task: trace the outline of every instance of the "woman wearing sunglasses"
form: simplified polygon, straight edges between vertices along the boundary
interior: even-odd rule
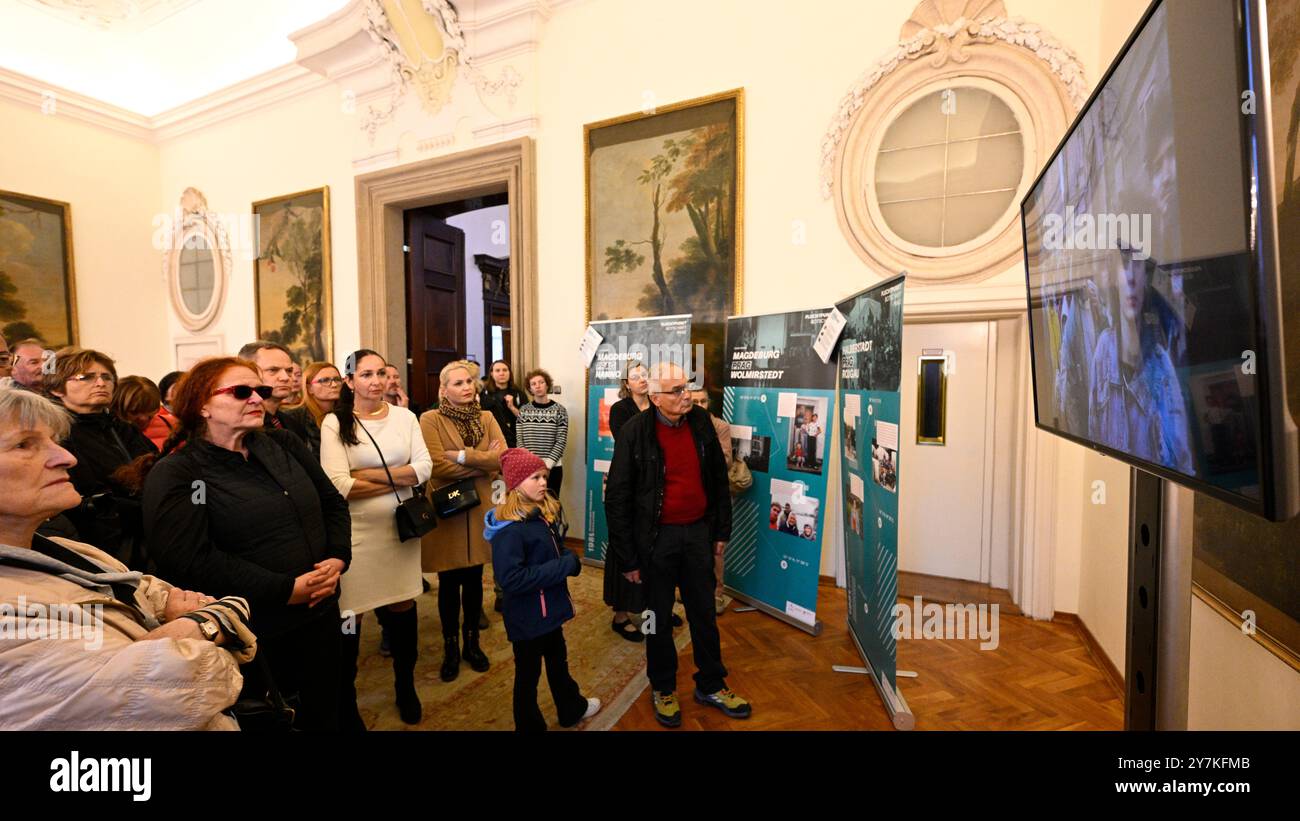
[[[53,372],[44,375],[44,390],[72,414],[72,428],[64,445],[76,458],[77,464],[68,471],[74,487],[82,497],[81,504],[66,513],[81,541],[95,545],[134,570],[148,570],[143,541],[139,496],[124,485],[115,474],[138,457],[157,452],[153,444],[134,426],[115,417],[109,410],[115,391],[117,379],[114,361],[100,351],[66,346],[55,354]]]
[[[297,407],[284,411],[285,416],[292,418],[306,435],[307,442],[313,453],[319,459],[321,448],[321,425],[325,417],[334,411],[339,400],[344,381],[338,369],[329,362],[312,362],[303,372],[303,382],[305,386],[302,403]]]
[[[201,360],[177,385],[173,408],[180,426],[164,445],[162,456],[138,460],[133,478],[143,484],[145,530],[151,555],[166,578],[213,596],[242,595],[252,606],[252,626],[281,693],[298,695],[296,726],[302,730],[334,731],[337,727],[340,650],[338,581],[351,559],[351,530],[348,506],[302,441],[292,432],[263,428],[263,401],[272,395],[253,363],[232,357]],[[264,697],[268,685],[256,665],[245,668],[245,695]]]

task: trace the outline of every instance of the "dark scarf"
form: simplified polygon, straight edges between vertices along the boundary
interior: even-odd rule
[[[446,400],[439,405],[438,412],[452,422],[467,447],[474,447],[480,442],[484,435],[481,417],[482,409],[476,396],[472,403],[462,406],[457,406]]]

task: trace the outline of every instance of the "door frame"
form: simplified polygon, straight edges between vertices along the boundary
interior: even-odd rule
[[[389,361],[407,364],[405,265],[403,211],[506,191],[508,199],[512,334],[511,367],[515,373],[523,372],[527,364],[536,362],[539,354],[536,261],[536,217],[535,150],[532,138],[521,138],[356,176],[358,284],[361,344],[382,353]]]
[[[1012,515],[1012,541],[1009,594],[1025,615],[1042,621],[1054,617],[1057,496],[1057,447],[1055,437],[1040,435],[1035,426],[1026,307],[1021,300],[1007,299],[974,304],[953,301],[924,303],[904,312],[904,324],[923,324],[1015,320],[1015,394],[1018,406],[1009,436],[986,442],[986,450],[1000,446],[1003,440],[1011,448],[1014,482],[1010,495]],[[996,328],[990,327],[990,357],[996,361]],[[987,407],[992,412],[995,385],[991,387]]]

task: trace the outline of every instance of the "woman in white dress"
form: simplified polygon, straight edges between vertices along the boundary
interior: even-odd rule
[[[397,704],[402,721],[414,725],[422,719],[422,708],[413,683],[418,644],[415,599],[422,591],[421,540],[400,541],[394,514],[399,501],[412,497],[413,487],[428,480],[433,466],[416,416],[406,409],[388,404],[383,400],[386,361],[377,352],[362,349],[349,356],[343,370],[346,382],[334,411],[321,424],[321,466],[342,495],[348,500],[352,527],[352,563],[340,579],[340,608],[345,618],[340,729],[365,729],[356,707],[355,678],[363,612],[373,610],[385,626],[392,654]],[[347,616],[355,613],[355,621],[349,633]]]

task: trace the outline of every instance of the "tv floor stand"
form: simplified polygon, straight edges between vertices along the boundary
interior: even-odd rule
[[[1193,493],[1136,467],[1130,469],[1130,478],[1127,634],[1125,668],[1125,726],[1127,730],[1175,730],[1187,728],[1190,637]]]

